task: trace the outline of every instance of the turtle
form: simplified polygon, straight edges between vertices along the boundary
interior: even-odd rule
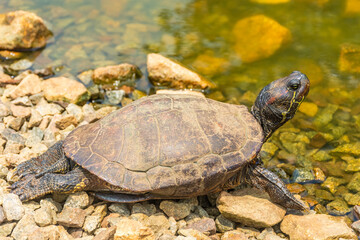
[[[274,131],[292,118],[309,91],[310,83],[306,75],[298,71],[294,71],[288,76],[271,82],[261,90],[249,112],[246,106],[221,102],[207,98],[203,94],[186,91],[163,91],[140,99],[113,112],[97,122],[77,127],[65,139],[54,144],[43,154],[19,164],[15,169],[15,175],[19,179],[10,186],[12,193],[17,194],[22,202],[53,193],[73,193],[79,191],[89,191],[99,199],[111,202],[130,203],[156,199],[183,199],[231,189],[241,184],[246,184],[265,190],[273,202],[290,209],[305,210],[304,205],[291,194],[278,176],[263,166],[259,153],[263,144],[267,141]]]

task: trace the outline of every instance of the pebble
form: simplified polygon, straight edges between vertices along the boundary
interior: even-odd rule
[[[137,66],[131,64],[123,63],[123,64],[111,66],[101,67],[94,70],[93,73],[92,78],[95,84],[104,84],[113,83],[116,81],[123,82],[128,80],[132,80],[133,81],[136,79],[141,77],[142,75],[141,71],[139,70]]]
[[[66,207],[79,208],[83,209],[89,206],[90,202],[90,200],[89,196],[86,192],[82,191],[80,192],[78,192],[70,194],[67,198],[64,204],[64,208]]]
[[[41,82],[40,78],[36,75],[34,74],[32,74],[28,75],[13,89],[6,95],[12,99],[17,99],[15,98],[31,95],[36,94],[41,92]]]
[[[11,234],[11,236],[15,239],[27,239],[28,235],[29,236],[35,231],[39,228],[35,222],[34,220],[33,213],[26,213],[16,225]]]
[[[221,193],[217,200],[217,206],[221,213],[224,217],[231,220],[242,224],[246,226],[257,227],[269,227],[275,225],[281,221],[285,215],[286,210],[268,200],[268,199],[259,197],[259,191],[252,189],[250,190],[246,189],[244,190],[240,190],[234,195],[224,192]]]
[[[350,191],[359,192],[360,192],[360,172],[358,172],[354,174],[353,175],[350,181],[347,186],[347,187]]]
[[[360,220],[353,222],[351,226],[353,230],[354,229],[359,235],[360,233]]]
[[[97,206],[94,210],[94,211],[91,215],[86,217],[85,220],[83,227],[83,230],[89,234],[91,234],[99,227],[101,222],[106,215],[107,213],[107,207],[104,203],[104,205]]]
[[[34,219],[37,225],[41,227],[44,227],[49,225],[56,224],[56,211],[48,206],[42,206],[42,207],[34,211]]]
[[[116,226],[117,226],[116,231],[114,236],[114,240],[125,240],[138,239],[142,239],[146,240],[155,239],[153,231],[139,222],[135,220],[124,218],[118,222]]]
[[[210,218],[201,218],[201,219],[193,221],[187,224],[188,225],[184,228],[187,229],[194,229],[206,235],[212,235],[216,233],[216,225],[214,220]]]
[[[184,218],[188,216],[191,212],[191,207],[190,205],[185,203],[167,200],[160,202],[160,209],[163,210],[166,215],[170,217],[174,217],[175,220],[179,220]]]
[[[286,215],[280,226],[282,232],[290,236],[290,239],[306,240],[311,239],[337,239],[341,238],[346,239],[357,239],[356,234],[348,226],[345,221],[344,217],[338,217],[322,214],[315,214],[311,215],[305,215],[301,216],[291,215]]]
[[[6,219],[5,213],[2,206],[0,206],[0,226]]]
[[[11,223],[4,223],[0,225],[0,237],[6,237],[10,235],[15,227],[17,223],[13,222]]]
[[[160,213],[158,214],[152,215],[145,221],[145,225],[151,229],[154,233],[156,237],[160,236],[165,233],[170,233],[170,231],[168,231],[170,227],[170,223],[169,221],[164,214]]]
[[[68,207],[64,207],[64,209],[57,215],[56,219],[58,223],[59,224],[68,227],[77,227],[79,228],[83,226],[85,219],[86,214],[85,211],[79,208]]]
[[[350,212],[351,211],[347,204],[344,200],[338,198],[333,201],[327,204],[326,207],[327,210],[329,214],[337,216],[343,216]]]
[[[82,122],[84,119],[84,114],[81,107],[75,104],[71,103],[66,107],[66,111],[70,114],[74,116],[76,118],[77,122]]]
[[[223,233],[235,229],[235,223],[232,221],[226,218],[222,215],[220,215],[216,218],[215,222],[217,231]]]
[[[11,112],[14,117],[25,118],[29,118],[31,115],[31,108],[18,105],[11,104],[10,107]]]
[[[55,240],[59,239],[60,240],[70,240],[74,239],[72,237],[66,230],[63,226],[59,226],[52,225],[45,227],[43,227],[39,228],[34,231],[31,235],[30,234],[28,240],[45,240],[43,239]]]
[[[110,204],[109,208],[108,208],[110,212],[114,213],[118,213],[120,217],[121,216],[128,216],[130,215],[130,211],[127,204],[121,203],[114,203]]]
[[[94,238],[91,240],[108,240],[113,239],[114,236],[116,231],[116,226],[112,226],[112,227],[105,229],[96,234]]]
[[[235,240],[239,239],[243,240],[247,240],[249,239],[246,235],[246,234],[240,231],[234,230],[233,231],[229,231],[225,232],[223,236],[222,235],[221,240]]]
[[[151,215],[156,213],[156,209],[155,205],[150,203],[144,202],[142,203],[135,203],[132,208],[131,213],[131,214],[142,213],[148,216],[152,216]]]
[[[6,218],[8,221],[19,220],[24,216],[25,212],[25,211],[19,198],[17,195],[9,193],[10,194],[5,194],[3,197],[3,208]]]

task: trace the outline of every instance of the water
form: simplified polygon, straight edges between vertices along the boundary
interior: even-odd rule
[[[251,106],[252,102],[261,88],[271,81],[284,76],[295,70],[299,70],[307,74],[312,84],[311,90],[306,102],[315,104],[319,108],[315,116],[309,116],[301,112],[268,141],[278,147],[274,155],[264,162],[270,167],[275,167],[282,163],[290,164],[313,174],[313,167],[320,167],[327,177],[332,176],[346,180],[340,186],[347,187],[353,176],[359,169],[349,167],[349,162],[357,162],[359,156],[350,152],[342,155],[332,154],[332,150],[345,144],[354,144],[359,141],[360,103],[360,79],[358,73],[340,72],[338,63],[342,44],[349,43],[360,44],[360,13],[352,15],[346,14],[346,1],[330,0],[294,0],[284,4],[269,5],[254,3],[249,0],[239,1],[221,1],[209,0],[187,1],[116,0],[67,0],[61,1],[39,0],[2,0],[0,11],[3,12],[22,9],[34,12],[43,18],[51,25],[55,36],[36,59],[33,68],[58,67],[57,75],[69,74],[76,75],[80,72],[98,67],[126,62],[138,65],[144,73],[146,66],[146,54],[156,52],[175,59],[198,72],[217,84],[219,88],[208,96],[224,101]],[[256,14],[263,14],[275,20],[291,31],[292,41],[268,58],[251,63],[242,63],[234,50],[235,38],[232,30],[237,21]],[[326,144],[319,149],[330,155],[328,161],[315,161],[313,155],[320,150],[311,144],[317,132],[327,138]],[[302,151],[295,156],[294,161],[283,159],[281,149],[291,153],[293,147],[301,146]],[[299,140],[293,139],[293,145],[285,146],[286,133],[294,131],[304,137]],[[145,77],[136,84],[138,89],[148,92],[150,87]],[[199,65],[199,60],[215,59],[216,64],[209,68],[204,68]],[[343,192],[331,192],[337,198],[344,199]],[[317,184],[315,188],[331,191],[326,185]],[[325,206],[330,202],[317,197],[318,201]],[[343,160],[346,154],[356,160]],[[356,190],[350,190],[355,195]]]

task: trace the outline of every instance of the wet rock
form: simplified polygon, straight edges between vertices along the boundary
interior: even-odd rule
[[[307,189],[304,186],[298,183],[290,183],[292,184],[287,184],[286,186],[291,193],[299,194],[300,193],[305,191]]]
[[[253,2],[263,4],[276,4],[287,3],[291,1],[289,0],[251,0],[251,2]]]
[[[128,0],[122,0],[114,2],[111,0],[101,0],[101,8],[104,13],[108,16],[115,18],[119,17],[120,15],[126,7],[128,2]]]
[[[114,66],[101,67],[94,70],[92,77],[95,84],[107,84],[116,82],[120,82],[129,81],[127,80],[135,81],[135,79],[139,78],[143,75],[142,74],[138,67],[134,65],[126,63]]]
[[[356,156],[360,156],[360,142],[354,142],[356,143],[345,144],[341,145],[334,149],[329,152],[334,155],[346,154],[350,154]]]
[[[341,156],[341,159],[347,162],[347,164],[345,170],[347,172],[356,172],[360,171],[360,163],[359,159],[357,159],[351,156]]]
[[[123,90],[113,90],[111,91],[107,91],[105,95],[106,97],[104,104],[110,104],[115,105],[120,104],[125,94],[125,91]]]
[[[83,84],[88,85],[92,82],[92,80],[93,70],[87,70],[89,71],[85,71],[77,75],[77,76],[81,81]]]
[[[56,219],[58,224],[68,227],[82,227],[84,223],[86,214],[85,211],[79,208],[65,207],[62,211],[62,212],[58,214]]]
[[[52,78],[46,80],[41,83],[41,87],[44,92],[45,98],[50,101],[62,101],[79,104],[85,102],[89,99],[90,95],[85,86],[79,82],[75,80],[69,78],[63,77],[58,77]]]
[[[299,183],[300,182],[304,182],[311,181],[315,179],[315,177],[312,171],[308,169],[304,168],[299,168],[294,170],[291,180],[293,182]]]
[[[232,221],[226,218],[222,215],[220,215],[216,218],[215,222],[217,231],[220,232],[224,233],[225,232],[230,231],[234,229],[235,229],[235,223]]]
[[[25,212],[21,202],[18,196],[10,193],[11,194],[5,194],[3,197],[3,209],[7,220],[11,221],[15,220],[19,220],[23,217]]]
[[[37,225],[41,227],[44,227],[52,224],[56,224],[56,211],[48,206],[42,206],[42,207],[34,211],[34,219]]]
[[[193,63],[192,66],[202,74],[209,76],[213,76],[213,75],[222,73],[228,70],[230,66],[230,64],[225,58],[221,58],[213,56],[213,53],[207,53],[198,56]]]
[[[349,183],[347,186],[347,188],[351,191],[356,192],[360,192],[360,172],[358,172],[354,174]]]
[[[181,202],[169,201],[165,200],[160,203],[160,209],[163,210],[166,215],[170,217],[174,217],[175,220],[179,220],[184,218],[188,216],[191,212],[191,207],[189,204]]]
[[[41,92],[41,82],[40,78],[36,75],[35,74],[31,74],[29,75],[28,75],[21,81],[19,85],[18,85],[12,90],[8,93],[8,95],[11,99],[15,99],[19,97],[31,95]]]
[[[314,167],[313,172],[314,170],[315,180],[323,182],[324,180],[325,182],[326,177],[323,171],[319,168],[315,168]]]
[[[108,240],[113,239],[114,236],[116,231],[116,226],[111,226],[113,227],[108,228],[104,230],[103,230],[97,234],[95,236],[92,240]]]
[[[334,196],[329,192],[325,190],[324,190],[319,189],[315,190],[315,196],[319,199],[327,200],[329,201],[334,200]]]
[[[30,12],[22,11],[15,11],[0,15],[0,49],[19,49],[26,48],[24,49],[38,48],[45,47],[47,39],[51,37],[52,35],[51,31],[47,28],[42,19],[35,14]]]
[[[156,208],[154,204],[150,204],[150,203],[145,202],[143,203],[135,203],[132,208],[131,214],[142,213],[148,216],[152,216],[151,215],[156,213]]]
[[[60,240],[72,240],[73,238],[65,229],[63,226],[59,226],[51,225],[52,226],[43,227],[39,228],[32,233],[29,237],[28,239],[31,240],[45,240],[43,239],[55,240],[59,239]]]
[[[269,227],[274,225],[280,222],[283,218],[286,212],[286,210],[279,206],[273,203],[268,199],[264,197],[264,193],[258,190],[254,189],[243,189],[233,193],[233,195],[226,192],[222,192],[217,200],[217,206],[221,213],[224,217],[233,221],[241,223],[247,226],[258,227]]]
[[[344,13],[348,16],[352,16],[360,14],[360,4],[359,0],[346,0]]]
[[[286,215],[280,226],[281,230],[285,233],[289,235],[291,239],[307,240],[308,239],[337,239],[341,238],[346,239],[352,239],[356,240],[357,238],[355,234],[352,229],[347,226],[343,217],[336,217],[323,214],[318,214],[314,215],[306,215],[302,216],[290,215]]]
[[[135,220],[124,218],[117,223],[117,229],[114,236],[114,240],[128,240],[137,239],[150,240],[155,239],[153,231],[149,228],[144,226],[144,225],[139,222]]]
[[[326,205],[327,211],[332,215],[343,216],[350,212],[350,210],[347,204],[344,200],[340,199],[335,199],[335,200]]]
[[[359,205],[360,203],[360,193],[354,194],[350,193],[346,193],[342,195],[344,199],[347,203],[347,204],[352,205]]]
[[[17,240],[20,239],[26,239],[35,231],[39,228],[36,224],[34,220],[33,214],[28,213],[30,214],[25,214],[17,224],[13,230],[11,234],[11,236]]]
[[[360,45],[346,43],[341,46],[339,62],[339,67],[340,71],[344,72],[359,73],[360,71],[359,63],[358,59],[360,58]]]
[[[22,59],[20,60],[13,62],[15,63],[10,64],[9,68],[16,71],[25,70],[30,68],[31,66],[32,68],[33,62],[28,59]]]
[[[262,59],[266,58],[272,55],[285,44],[291,41],[291,34],[289,30],[278,23],[274,20],[264,15],[256,15],[254,16],[248,17],[240,20],[236,23],[233,29],[233,34],[236,42],[234,47],[237,54],[238,54],[242,61],[247,63],[256,61]]]
[[[215,222],[213,219],[209,218],[201,218],[203,219],[196,220],[190,223],[189,222],[185,228],[186,229],[194,229],[206,235],[212,235],[216,233],[216,227]]]
[[[149,76],[150,81],[155,85],[167,86],[171,88],[181,89],[190,88],[190,89],[195,88],[200,89],[213,88],[216,86],[198,74],[182,66],[174,61],[164,57],[159,54],[152,54],[148,54],[147,61],[147,65]]]
[[[99,227],[101,222],[105,216],[107,212],[107,206],[105,205],[100,205],[95,208],[93,213],[89,216],[86,217],[85,220],[83,227],[84,231],[85,231],[90,234],[91,234]]]
[[[14,222],[10,223],[5,223],[0,225],[0,237],[6,237],[10,235],[16,225],[16,223]]]
[[[130,211],[127,205],[128,204],[118,203],[113,203],[108,207],[110,208],[108,208],[110,212],[117,213],[120,215],[118,216],[128,216],[130,215]]]
[[[343,184],[347,181],[341,178],[332,177],[328,177],[322,184],[321,186],[326,189],[330,191],[331,193],[335,193],[337,190],[338,186],[342,185]]]

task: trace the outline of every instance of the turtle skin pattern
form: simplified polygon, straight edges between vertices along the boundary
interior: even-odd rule
[[[263,133],[261,127],[246,106],[242,106],[223,103],[208,99],[203,96],[180,94],[157,94],[137,101],[111,114],[95,123],[79,127],[69,134],[63,144],[63,149],[66,156],[96,176],[119,189],[119,192],[134,194],[151,193],[171,197],[181,197],[194,196],[208,193],[221,187],[236,173],[252,161],[257,155],[263,143]]]

